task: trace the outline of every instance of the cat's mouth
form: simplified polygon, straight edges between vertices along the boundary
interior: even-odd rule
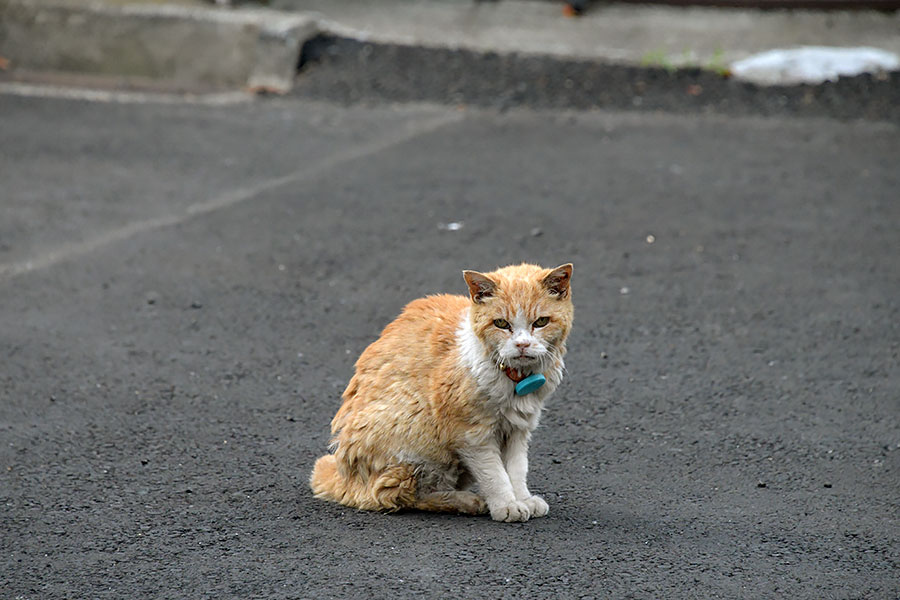
[[[516,355],[518,356],[508,357],[501,362],[507,366],[513,367],[520,371],[529,371],[539,363],[538,357],[530,355]]]

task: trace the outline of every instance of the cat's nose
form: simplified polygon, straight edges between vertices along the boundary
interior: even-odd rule
[[[515,342],[516,347],[520,349],[526,349],[530,346],[530,342],[526,341],[519,341]]]

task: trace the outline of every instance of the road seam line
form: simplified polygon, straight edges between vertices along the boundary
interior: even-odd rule
[[[38,84],[15,82],[0,82],[0,94],[13,96],[115,103],[124,104],[180,104],[214,106],[226,106],[252,103],[256,96],[246,91],[235,91],[200,93],[174,93],[95,89],[79,87],[70,87],[48,84]]]
[[[246,187],[224,193],[205,201],[192,204],[174,214],[160,216],[134,222],[106,231],[87,240],[67,243],[35,256],[18,261],[0,265],[0,282],[23,274],[45,269],[61,262],[88,254],[99,248],[128,239],[145,232],[181,224],[199,216],[203,216],[246,201],[266,192],[314,175],[319,175],[338,166],[406,142],[462,120],[463,114],[452,113],[423,122],[410,123],[410,129],[398,135],[387,135],[378,139],[335,154],[325,160],[287,174],[262,181]]]

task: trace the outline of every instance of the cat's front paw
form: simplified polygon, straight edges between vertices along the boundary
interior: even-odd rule
[[[549,513],[549,507],[546,501],[538,495],[532,495],[521,502],[529,508],[531,518],[542,517]]]
[[[511,522],[525,522],[530,518],[531,512],[528,506],[523,502],[513,500],[511,502],[495,505],[490,507],[491,518],[496,521]]]

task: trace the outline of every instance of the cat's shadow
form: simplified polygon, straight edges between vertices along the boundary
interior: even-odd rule
[[[583,531],[589,528],[625,536],[632,536],[639,532],[659,531],[663,527],[662,523],[617,506],[608,506],[590,509],[572,504],[562,504],[558,502],[551,505],[551,513],[545,517],[535,518],[523,523],[494,523],[488,514],[472,516],[411,510],[403,510],[382,516],[391,519],[395,519],[407,524],[412,523],[426,523],[438,526],[445,524],[449,527],[457,527],[463,524],[468,527],[488,526],[495,532],[497,527],[522,526],[532,528],[536,531],[546,531],[563,532],[569,530]]]

